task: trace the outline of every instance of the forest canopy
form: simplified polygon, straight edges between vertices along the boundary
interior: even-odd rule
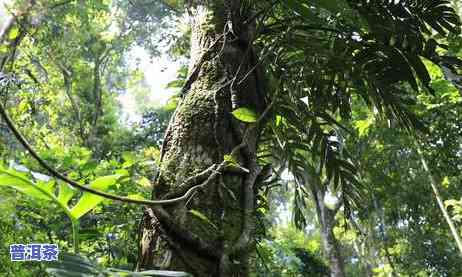
[[[460,0],[48,0],[0,0],[0,248],[0,276],[347,276],[462,276],[462,9]]]

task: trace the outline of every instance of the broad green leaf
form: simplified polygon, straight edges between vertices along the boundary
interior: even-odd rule
[[[54,195],[55,187],[55,182],[56,181],[52,180],[47,182],[42,181],[38,181],[36,184],[36,186],[38,186],[50,195]]]
[[[189,214],[190,213],[194,216],[207,223],[212,227],[217,230],[218,230],[218,227],[205,216],[205,215],[198,211],[191,209],[193,210],[189,210]]]
[[[98,163],[93,161],[88,162],[84,163],[84,164],[81,169],[82,171],[86,171],[91,172],[95,171],[98,165]]]
[[[27,179],[27,177],[20,173],[15,172],[11,170],[5,170],[0,168],[0,186],[6,186],[17,190],[31,197],[42,200],[51,200],[52,196],[46,192],[47,191],[42,189],[44,188],[40,188],[36,185]]]
[[[73,189],[70,185],[63,183],[60,186],[58,197],[58,201],[65,206],[67,206],[67,204],[75,193],[75,189]]]
[[[115,174],[122,176],[129,176],[129,171],[125,169],[117,169],[119,170],[115,170]]]
[[[81,217],[90,211],[98,205],[104,198],[100,196],[91,193],[85,192],[82,196],[78,202],[71,210],[71,214],[77,219]],[[88,187],[102,191],[106,191],[109,187],[115,184],[120,177],[120,175],[112,175],[108,176],[101,177],[92,182]]]
[[[258,117],[257,113],[253,110],[245,107],[241,107],[233,111],[232,113],[238,120],[249,123],[252,123],[257,121]]]

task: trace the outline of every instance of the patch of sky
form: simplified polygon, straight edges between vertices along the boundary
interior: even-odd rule
[[[127,54],[128,67],[130,71],[139,70],[144,73],[144,81],[150,91],[149,96],[147,100],[151,102],[146,104],[151,104],[154,106],[160,106],[165,105],[170,98],[178,91],[172,88],[166,88],[167,84],[177,79],[178,71],[185,62],[186,61],[178,60],[174,61],[168,57],[168,54],[164,51],[158,56],[153,57],[143,48],[135,45]],[[141,114],[139,113],[133,89],[129,89],[118,97],[124,116],[129,123],[139,121]]]

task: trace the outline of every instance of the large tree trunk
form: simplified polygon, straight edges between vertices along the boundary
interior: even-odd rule
[[[234,157],[243,167],[249,169],[249,173],[225,171],[213,178],[196,194],[188,200],[164,208],[154,207],[147,209],[143,219],[139,261],[137,268],[141,270],[155,268],[186,271],[197,276],[247,276],[249,271],[249,261],[253,253],[253,229],[254,183],[259,171],[256,162],[256,149],[258,134],[258,128],[246,132],[248,126],[238,122],[233,118],[230,112],[239,107],[246,106],[262,112],[264,105],[263,97],[259,88],[260,82],[257,71],[251,71],[255,64],[254,52],[248,42],[252,40],[252,24],[242,24],[245,19],[240,10],[239,1],[231,0],[193,0],[188,7],[191,23],[191,58],[189,70],[190,77],[184,89],[184,94],[169,125],[162,148],[161,169],[153,190],[153,199],[162,199],[183,190],[179,185],[189,177],[194,176],[215,164],[220,164],[226,155],[231,153],[243,140],[244,133],[247,133],[244,140],[245,144]],[[198,211],[208,219],[203,218],[190,210]]]

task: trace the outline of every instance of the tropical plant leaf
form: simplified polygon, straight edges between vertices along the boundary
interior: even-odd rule
[[[90,193],[84,192],[82,196],[74,207],[70,211],[72,215],[77,219],[81,217],[94,208],[101,202],[105,199],[100,196]],[[120,177],[120,175],[112,175],[108,176],[101,177],[92,182],[88,187],[102,191],[106,191],[108,188],[116,183]]]
[[[62,204],[67,207],[67,205],[68,203],[75,193],[76,192],[74,188],[73,188],[69,185],[65,183],[61,183],[59,187],[58,199],[57,200]]]
[[[252,109],[246,107],[242,107],[233,111],[232,113],[235,118],[241,121],[249,123],[252,123],[257,121],[258,117],[257,113]]]
[[[0,167],[0,186],[5,186],[13,188],[33,198],[50,201],[52,197],[48,191],[47,193],[46,187],[40,187],[38,186],[28,179],[27,175],[13,170],[8,170]]]

